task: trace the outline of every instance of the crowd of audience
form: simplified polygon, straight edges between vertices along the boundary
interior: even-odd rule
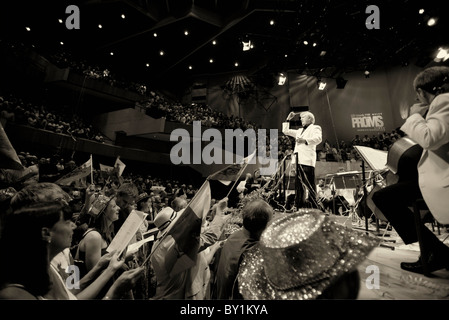
[[[94,183],[90,183],[90,176],[78,179],[67,185],[58,185],[58,178],[73,170],[76,165],[54,156],[47,165],[55,166],[56,175],[38,175],[38,179],[31,179],[7,186],[1,190],[0,241],[0,252],[5,260],[0,266],[0,298],[5,299],[154,299],[194,299],[198,300],[219,299],[252,299],[257,298],[247,293],[239,265],[247,266],[245,254],[257,249],[265,228],[269,226],[271,220],[283,219],[288,213],[274,210],[272,199],[277,193],[270,181],[244,195],[235,206],[229,207],[227,198],[215,200],[207,197],[196,205],[206,205],[207,216],[203,221],[196,263],[183,267],[187,260],[179,260],[181,271],[173,274],[169,271],[179,244],[165,234],[175,226],[178,219],[197,193],[198,188],[180,181],[125,171],[121,174],[115,169],[108,172],[94,171],[93,178]],[[134,244],[150,235],[156,236],[156,240],[147,242],[138,249],[120,254],[106,250],[128,216],[135,209],[144,212],[146,216],[141,226],[134,235],[129,245]],[[346,296],[325,295],[322,297],[356,299],[358,292],[359,278],[355,275],[346,280],[342,271],[342,281],[334,284],[322,283],[323,288],[345,285],[352,288]],[[30,274],[23,271],[28,267],[18,254],[32,243],[36,269]],[[18,152],[19,158],[25,167],[29,165],[43,166],[43,159],[26,152]],[[360,239],[363,244],[363,252],[358,252],[358,264],[374,245],[372,241],[351,231],[351,239]],[[83,271],[77,279],[73,272],[75,265]],[[323,212],[310,212],[306,210],[302,213],[319,217]],[[188,224],[194,221],[184,220],[181,229],[189,228]],[[17,269],[10,261],[15,261],[21,265]],[[349,274],[353,275],[358,272],[353,268]],[[301,290],[300,283],[295,291]]]
[[[23,100],[12,95],[0,95],[0,119],[3,126],[7,121],[21,125],[27,125],[36,128],[47,130],[57,133],[70,135],[76,139],[77,137],[96,141],[102,143],[106,140],[105,136],[95,129],[92,124],[83,119],[78,115],[70,110],[69,106],[55,107],[47,106],[41,103],[35,103]]]

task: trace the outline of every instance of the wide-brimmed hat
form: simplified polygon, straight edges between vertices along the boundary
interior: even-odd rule
[[[175,222],[179,217],[184,210],[184,209],[181,210],[177,212],[172,208],[168,206],[162,209],[157,213],[155,218],[154,221],[155,226],[159,229],[160,233],[159,234],[165,233],[169,231],[173,226]]]
[[[367,256],[378,243],[378,239],[359,232],[339,224],[317,209],[312,209],[308,211],[282,215],[272,220],[262,234],[259,243],[247,252],[241,264],[238,277],[239,289],[244,299],[251,300],[294,300],[315,299],[341,276],[354,270]]]

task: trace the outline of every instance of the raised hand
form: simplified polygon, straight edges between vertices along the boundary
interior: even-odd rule
[[[290,112],[289,115],[288,115],[286,120],[288,121],[292,119],[297,114],[294,112]]]

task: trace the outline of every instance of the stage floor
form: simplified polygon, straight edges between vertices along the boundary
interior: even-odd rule
[[[368,224],[368,232],[381,238],[385,231],[384,241],[369,254],[368,258],[358,267],[361,279],[361,284],[358,299],[361,300],[449,300],[449,271],[445,269],[439,270],[433,273],[433,278],[403,270],[399,267],[401,262],[412,262],[417,261],[420,253],[418,243],[405,245],[401,239],[393,229],[389,231],[384,228],[377,230],[375,224]],[[347,225],[361,232],[366,232],[365,220],[356,219],[352,220],[350,216],[338,216],[332,215],[339,223]],[[434,233],[447,245],[449,245],[449,234],[446,228],[440,228],[440,236],[436,227]],[[379,271],[379,287],[375,288],[372,275],[373,273],[368,266],[377,266]],[[432,230],[431,225],[427,223],[427,227]],[[369,276],[368,283],[366,281]]]

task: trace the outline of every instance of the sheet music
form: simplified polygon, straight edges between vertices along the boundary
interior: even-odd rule
[[[375,149],[369,147],[361,146],[356,146],[358,145],[354,146],[354,147],[365,161],[366,161],[371,168],[371,169],[376,170],[382,171],[387,169],[387,160],[388,152],[386,151]]]
[[[108,247],[106,251],[110,252],[116,249],[120,256],[123,251],[128,245],[133,237],[136,233],[140,226],[143,222],[147,214],[141,211],[133,210],[129,215]]]
[[[156,236],[152,235],[151,236],[134,243],[129,245],[128,247],[127,254],[133,253],[137,252],[140,247],[146,243],[152,241],[154,241],[155,237]]]

